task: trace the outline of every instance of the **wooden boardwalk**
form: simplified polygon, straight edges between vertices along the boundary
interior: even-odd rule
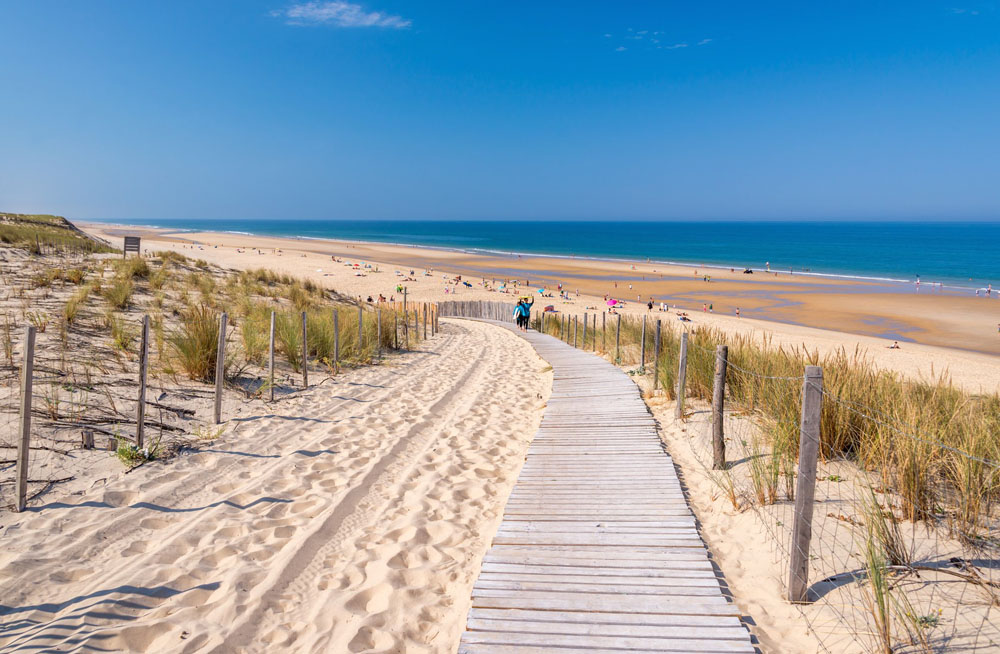
[[[504,518],[473,590],[472,606],[459,649],[460,654],[570,654],[674,652],[723,653],[756,651],[736,608],[723,595],[669,457],[661,447],[654,422],[635,385],[626,374],[604,360],[533,331],[525,336],[554,370],[553,390],[539,429],[505,509]]]

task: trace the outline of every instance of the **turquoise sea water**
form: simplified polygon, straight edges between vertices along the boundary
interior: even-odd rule
[[[565,256],[640,260],[761,269],[769,262],[772,270],[794,269],[795,273],[874,278],[903,282],[942,283],[963,288],[1000,287],[1000,222],[732,222],[398,221],[229,220],[157,220],[125,219],[111,222],[185,230],[225,231],[260,235],[386,242],[483,252],[532,253]]]

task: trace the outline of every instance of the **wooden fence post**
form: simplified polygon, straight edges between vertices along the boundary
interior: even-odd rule
[[[32,403],[33,364],[36,328],[30,325],[25,327],[23,344],[21,377],[20,382],[20,399],[19,434],[17,457],[17,472],[15,495],[15,507],[18,512],[25,511],[27,498],[28,469],[30,446],[31,411]]]
[[[686,386],[686,377],[688,342],[688,331],[683,331],[681,335],[679,357],[678,372],[675,396],[676,394],[675,419],[683,419],[684,415],[684,405]]]
[[[792,602],[808,602],[808,569],[819,443],[823,385],[823,374],[820,366],[806,366],[803,383],[800,426],[800,444],[792,534],[788,590],[788,599]]]
[[[404,286],[403,291],[403,300],[402,309],[404,316],[406,315],[407,293],[407,287]]]
[[[546,313],[543,309],[540,315],[540,327],[539,331],[544,334],[545,332],[545,321]]]
[[[144,445],[144,422],[146,402],[145,398],[146,394],[149,342],[149,316],[144,314],[142,324],[140,349],[139,356],[139,389],[136,416],[136,447],[141,450]]]
[[[654,359],[653,364],[653,374],[654,378],[653,383],[653,390],[655,391],[658,386],[658,365],[660,356],[661,342],[661,320],[657,319],[655,323]]]
[[[377,306],[376,313],[376,351],[379,359],[381,359],[382,351],[381,339],[382,335],[381,306]]]
[[[606,317],[607,313],[605,310],[602,314],[602,328],[601,326],[602,334],[602,348],[601,346],[602,353],[606,351]]]
[[[640,354],[640,372],[645,374],[646,348],[646,317],[644,314],[642,317],[641,339]]]
[[[593,323],[592,346],[592,351],[595,352],[597,351],[597,338],[596,340],[597,332],[597,314],[594,314],[593,319]]]
[[[308,352],[307,329],[307,312],[301,312],[302,330],[302,357],[301,364],[302,366],[303,388],[308,388]]]
[[[620,363],[621,359],[620,354],[620,336],[621,318],[621,314],[617,314],[616,329],[616,347],[615,362],[616,364]]]
[[[358,356],[359,362],[362,358],[363,350],[363,307],[359,299],[358,306]]]
[[[582,349],[586,351],[587,343],[587,332],[588,314],[584,312],[583,316],[582,343]]]
[[[724,345],[718,345],[716,353],[716,361],[714,378],[712,411],[713,415],[712,421],[713,433],[713,469],[721,470],[726,468],[724,435],[724,401],[727,369],[728,347]]]
[[[579,325],[579,317],[575,315],[573,317],[573,346],[577,348],[577,340]]]
[[[339,372],[339,358],[340,348],[339,325],[339,312],[335,307],[332,312],[334,339],[334,370],[335,374]]]
[[[221,414],[225,359],[225,346],[227,319],[227,315],[224,311],[220,316],[220,320],[217,349],[217,356],[215,378],[214,420],[216,424],[222,424]]]
[[[274,353],[275,331],[275,322],[276,316],[273,310],[270,315],[269,349],[269,360],[268,364],[269,368],[269,399],[272,403],[274,400],[274,363],[275,357]]]
[[[427,304],[425,302],[422,308],[422,312],[423,336],[424,340],[427,340],[428,334]]]
[[[394,320],[394,330],[393,334],[394,350],[399,350],[399,334],[398,313],[394,310],[393,316]]]

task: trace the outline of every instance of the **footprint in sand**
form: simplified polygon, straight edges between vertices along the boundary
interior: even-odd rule
[[[423,544],[437,544],[441,543],[449,545],[453,544],[454,529],[451,525],[442,521],[431,522],[420,528],[417,533],[414,539],[417,542]]]
[[[144,529],[155,530],[159,530],[164,529],[170,526],[174,523],[174,520],[157,517],[144,518],[139,522],[139,526]]]
[[[246,536],[249,532],[249,531],[245,525],[239,525],[237,526],[223,527],[216,532],[219,537],[229,539]]]
[[[360,568],[355,565],[344,570],[339,580],[338,587],[341,591],[357,587],[364,583],[365,579],[365,575]],[[320,590],[325,590],[329,582],[328,578],[325,577],[320,579]]]
[[[130,491],[105,491],[103,498],[103,502],[114,507],[121,507],[130,505],[137,499],[138,495],[136,492]]]
[[[322,502],[317,499],[309,499],[294,504],[291,510],[294,514],[305,517],[314,517],[323,511],[324,507]]]
[[[349,650],[353,653],[357,653],[375,650],[382,651],[388,650],[394,645],[395,639],[389,634],[385,632],[369,626],[362,626],[348,644]]]
[[[391,531],[386,534],[386,540],[394,542],[400,543],[412,540],[417,535],[417,529],[412,526],[408,526]]]
[[[423,564],[423,561],[412,552],[404,550],[389,559],[387,563],[388,567],[394,569],[401,569],[414,568]]]
[[[225,494],[231,492],[237,488],[239,488],[237,484],[229,482],[215,485],[211,489],[212,493],[219,494]]]
[[[50,575],[49,580],[55,583],[60,584],[69,583],[83,579],[90,575],[92,571],[85,568],[64,568]]]
[[[373,587],[357,593],[345,605],[348,610],[357,615],[369,615],[385,611],[388,607],[394,588],[388,583],[383,582]]]
[[[402,586],[410,588],[424,588],[429,585],[431,578],[430,574],[426,571],[422,569],[404,569],[393,574],[398,576],[402,582]]]
[[[281,526],[274,529],[273,534],[275,538],[284,540],[292,537],[297,529],[291,526]]]
[[[138,555],[146,552],[148,548],[148,541],[139,540],[141,541],[135,541],[129,544],[129,546],[122,551],[122,556],[126,556],[126,557]]]

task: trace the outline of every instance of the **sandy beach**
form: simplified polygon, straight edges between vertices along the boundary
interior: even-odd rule
[[[263,237],[224,233],[173,233],[162,229],[79,223],[88,232],[116,243],[126,234],[142,236],[144,250],[173,250],[236,270],[263,267],[308,278],[355,297],[392,297],[398,284],[406,285],[409,297],[417,301],[497,299],[498,293],[483,287],[484,279],[495,289],[502,279],[517,279],[533,291],[541,286],[556,297],[537,298],[536,306],[552,305],[556,310],[573,314],[604,310],[606,296],[624,301],[623,313],[647,313],[646,302],[652,297],[655,301],[653,315],[671,322],[678,310],[689,312],[694,325],[710,325],[732,333],[753,333],[779,347],[803,347],[822,354],[839,349],[862,350],[880,366],[915,379],[931,379],[947,373],[956,384],[969,391],[991,393],[1000,389],[1000,302],[995,298],[959,296],[936,291],[837,279],[806,279],[800,275],[744,275],[741,270],[693,269],[687,267],[542,257],[498,257],[438,249],[367,243]],[[452,282],[458,274],[472,284],[470,288]],[[557,296],[560,282],[569,293],[568,300]],[[363,262],[374,267],[358,271],[351,264]],[[672,312],[660,315],[660,302]],[[887,349],[897,339],[900,349]],[[701,310],[712,304],[712,313]]]
[[[464,626],[472,585],[541,414],[551,383],[542,363],[523,339],[484,324],[444,322],[442,332],[418,351],[397,357],[386,365],[352,371],[275,406],[271,414],[233,419],[217,441],[203,444],[197,453],[110,476],[91,487],[21,514],[3,516],[0,591],[3,597],[0,649],[4,651],[75,651],[84,643],[111,651],[150,652],[359,652],[364,651],[449,652]]]

